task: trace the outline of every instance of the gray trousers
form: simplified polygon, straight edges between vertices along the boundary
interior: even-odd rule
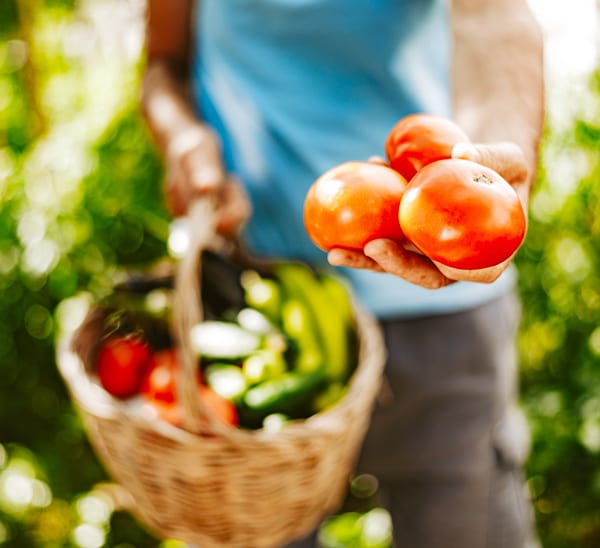
[[[395,546],[399,548],[519,548],[535,546],[531,508],[525,491],[522,467],[529,451],[529,437],[526,422],[516,406],[517,390],[517,366],[515,337],[520,315],[519,300],[511,294],[469,311],[453,314],[385,322],[383,326],[389,355],[381,401],[377,403],[356,472],[374,474],[380,482],[381,504],[389,510],[393,521]],[[291,544],[290,548],[318,546],[315,534],[307,539]]]

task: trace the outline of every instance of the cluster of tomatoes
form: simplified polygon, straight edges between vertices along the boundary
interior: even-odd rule
[[[380,238],[390,239],[417,250],[437,264],[461,270],[478,270],[495,266],[509,259],[523,242],[526,229],[526,217],[517,194],[513,187],[495,171],[472,161],[451,158],[454,144],[469,142],[469,138],[462,129],[449,119],[425,114],[414,114],[401,119],[386,137],[385,150],[388,162],[349,161],[326,172],[313,183],[306,197],[304,207],[304,223],[309,237],[320,248],[326,251],[336,248],[362,250],[369,241]]]
[[[125,399],[139,396],[162,419],[176,426],[182,426],[181,408],[177,398],[177,382],[178,368],[176,350],[169,348],[153,351],[149,343],[139,336],[127,335],[110,338],[100,349],[97,360],[97,373],[100,383],[107,392],[120,399]],[[222,397],[201,381],[200,373],[198,379],[198,389],[200,398],[213,417],[227,424],[238,425],[238,415],[235,405],[230,401]]]

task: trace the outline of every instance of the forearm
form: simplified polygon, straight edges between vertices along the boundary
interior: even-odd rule
[[[195,0],[146,0],[148,9],[146,42],[147,62],[142,82],[141,104],[143,113],[156,143],[165,160],[165,193],[169,208],[174,215],[185,214],[190,203],[201,195],[214,197],[218,213],[217,229],[224,233],[232,233],[249,214],[246,199],[228,178],[223,162],[220,139],[208,125],[202,122],[195,108],[188,77],[192,37],[191,28],[196,19],[193,9]]]
[[[544,115],[543,48],[541,32],[524,0],[453,0],[453,57],[452,78],[455,120],[464,128],[474,141],[483,143],[487,142],[510,141],[519,145],[524,153],[529,172],[524,183],[525,193],[529,193],[537,165],[539,143],[542,131]]]
[[[191,102],[185,77],[164,58],[149,59],[144,75],[142,85],[142,109],[150,130],[158,147],[163,153],[167,153],[171,147],[184,147],[197,145],[204,138],[214,138],[212,130],[200,122]]]
[[[192,42],[191,29],[194,6],[194,0],[148,0],[147,7],[146,46],[147,64],[142,83],[142,108],[149,127],[160,150],[164,153],[168,153],[171,147],[193,146],[203,139],[214,138],[210,129],[200,122],[193,105],[189,88],[188,75]]]

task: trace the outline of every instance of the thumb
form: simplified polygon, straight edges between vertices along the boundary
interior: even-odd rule
[[[528,174],[528,170],[525,156],[521,148],[513,142],[499,142],[487,144],[457,143],[452,150],[452,158],[459,159],[464,159],[479,163],[497,172],[501,175],[510,183],[514,185],[523,183],[527,180]]]

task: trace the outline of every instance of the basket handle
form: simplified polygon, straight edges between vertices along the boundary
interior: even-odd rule
[[[192,202],[188,210],[189,232],[189,242],[187,251],[179,262],[175,275],[173,303],[173,330],[178,354],[179,372],[177,383],[177,396],[182,412],[183,428],[196,434],[203,430],[223,429],[224,425],[214,418],[203,403],[198,388],[198,358],[193,350],[190,335],[192,327],[203,320],[203,314],[201,296],[201,258],[203,250],[213,247],[216,239],[216,220],[214,200],[208,197],[199,197]]]

